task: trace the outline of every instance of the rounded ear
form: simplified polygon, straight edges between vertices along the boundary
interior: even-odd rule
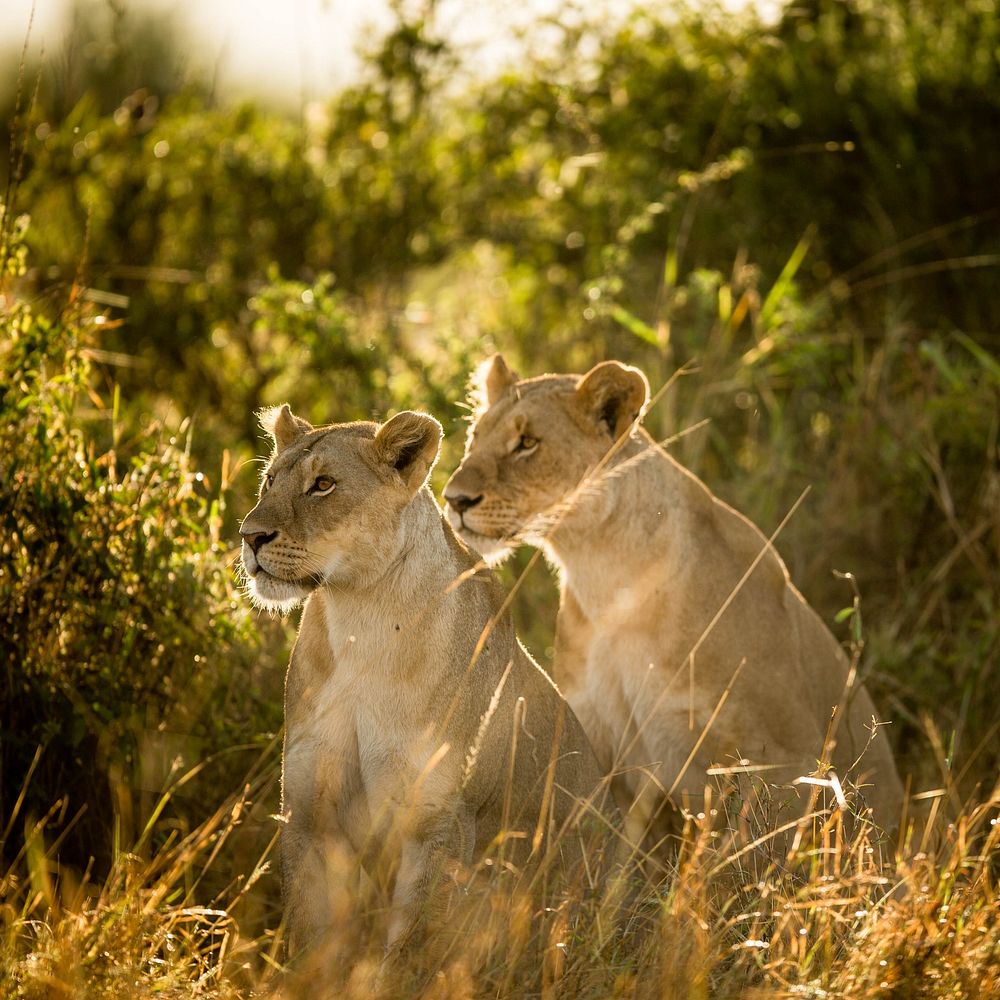
[[[576,391],[581,404],[597,423],[605,427],[614,441],[627,432],[640,417],[649,399],[649,386],[646,377],[639,369],[614,361],[606,361],[597,365],[581,378]]]
[[[261,409],[257,413],[258,420],[262,429],[274,439],[276,451],[281,451],[293,444],[297,439],[313,430],[313,426],[305,420],[294,415],[287,403],[280,406]]]
[[[397,471],[412,493],[416,493],[424,484],[437,457],[443,430],[439,422],[429,415],[404,410],[393,417],[379,428],[373,441],[379,458]]]
[[[519,376],[508,366],[501,354],[497,353],[493,355],[478,366],[471,379],[471,394],[475,403],[475,410],[484,410],[493,405],[519,380]]]

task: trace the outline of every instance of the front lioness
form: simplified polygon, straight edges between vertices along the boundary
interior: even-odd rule
[[[335,882],[351,868],[342,858],[354,857],[391,902],[387,951],[413,953],[413,946],[448,903],[450,878],[505,840],[516,862],[551,851],[569,865],[581,848],[581,817],[594,807],[602,777],[587,738],[557,690],[519,644],[491,571],[483,571],[445,522],[425,482],[439,450],[441,426],[429,416],[404,411],[381,426],[363,422],[314,428],[283,406],[262,416],[276,444],[262,481],[259,502],[241,524],[242,556],[250,594],[260,607],[283,610],[306,601],[286,680],[282,797],[282,870],[290,953],[320,939],[333,920],[332,907],[342,906]]]
[[[865,786],[864,799],[886,830],[898,825],[902,791],[886,735],[874,727],[875,709],[864,687],[848,683],[849,665],[837,641],[790,581],[783,562],[754,524],[718,499],[636,425],[649,397],[644,374],[617,362],[602,363],[585,375],[546,375],[521,381],[497,354],[481,368],[473,387],[477,412],[469,432],[465,458],[445,488],[449,520],[463,538],[489,558],[500,558],[515,543],[539,545],[561,572],[554,674],[606,768],[621,771],[634,817],[644,825],[668,798],[700,802],[712,765],[758,768],[770,782],[783,783],[814,772],[821,758]]]

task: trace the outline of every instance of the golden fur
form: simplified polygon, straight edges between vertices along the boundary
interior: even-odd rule
[[[289,950],[298,953],[344,916],[339,884],[361,865],[391,906],[387,952],[411,954],[428,927],[441,922],[456,877],[501,844],[517,865],[555,853],[568,865],[580,854],[581,818],[594,808],[602,775],[583,731],[554,686],[518,643],[493,573],[481,567],[445,522],[426,484],[440,441],[440,426],[433,418],[407,411],[382,424],[356,423],[314,428],[285,407],[263,414],[276,445],[263,478],[259,502],[241,523],[247,588],[256,604],[276,610],[306,601],[286,680],[281,852]],[[521,831],[523,838],[505,841],[500,832]],[[569,830],[554,843],[550,831]]]
[[[832,765],[840,780],[858,783],[877,823],[888,830],[898,825],[902,791],[886,735],[877,725],[874,705],[861,683],[849,684],[849,664],[837,641],[791,582],[783,562],[759,530],[666,453],[637,423],[648,398],[648,383],[639,370],[608,361],[584,375],[546,375],[522,381],[497,355],[484,365],[474,382],[475,413],[463,462],[445,488],[449,521],[469,544],[495,561],[521,541],[541,547],[559,572],[561,586],[554,675],[588,734],[604,768],[620,773],[625,801],[641,828],[668,798],[700,808],[712,767],[754,769],[774,786],[816,773],[821,760]]]

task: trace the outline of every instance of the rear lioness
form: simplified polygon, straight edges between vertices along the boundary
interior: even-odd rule
[[[462,537],[491,560],[521,541],[541,547],[560,571],[561,591],[554,669],[557,680],[592,741],[603,766],[621,772],[636,825],[643,826],[667,798],[699,804],[713,765],[756,769],[775,785],[814,773],[821,760],[864,786],[863,798],[882,828],[898,825],[902,791],[886,735],[876,727],[873,703],[861,684],[848,684],[848,662],[836,640],[790,581],[783,562],[754,524],[715,497],[636,425],[649,397],[643,373],[613,361],[600,364],[586,375],[545,375],[521,381],[497,354],[480,369],[475,386],[476,415],[469,432],[465,458],[445,488],[449,520]]]
[[[314,428],[283,406],[262,416],[276,444],[261,485],[260,499],[241,526],[247,588],[258,606],[281,610],[306,601],[286,680],[281,855],[290,952],[321,941],[342,901],[334,883],[352,870],[344,856],[358,858],[370,877],[392,899],[387,949],[412,955],[415,944],[443,913],[455,875],[504,841],[516,864],[555,853],[569,866],[579,859],[582,835],[599,794],[601,774],[585,735],[555,687],[519,645],[492,572],[482,570],[444,520],[425,482],[438,452],[441,426],[429,416],[405,411],[384,424],[354,423]]]

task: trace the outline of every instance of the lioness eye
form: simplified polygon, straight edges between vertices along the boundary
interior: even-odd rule
[[[263,481],[261,492],[264,493],[270,488],[273,483],[274,479],[273,475],[269,474],[266,474]]]
[[[323,475],[318,477],[308,492],[313,495],[322,496],[332,492],[336,484],[332,477]]]
[[[515,447],[515,452],[525,452],[534,449],[539,443],[538,439],[528,435],[522,435],[519,439],[517,444]]]

